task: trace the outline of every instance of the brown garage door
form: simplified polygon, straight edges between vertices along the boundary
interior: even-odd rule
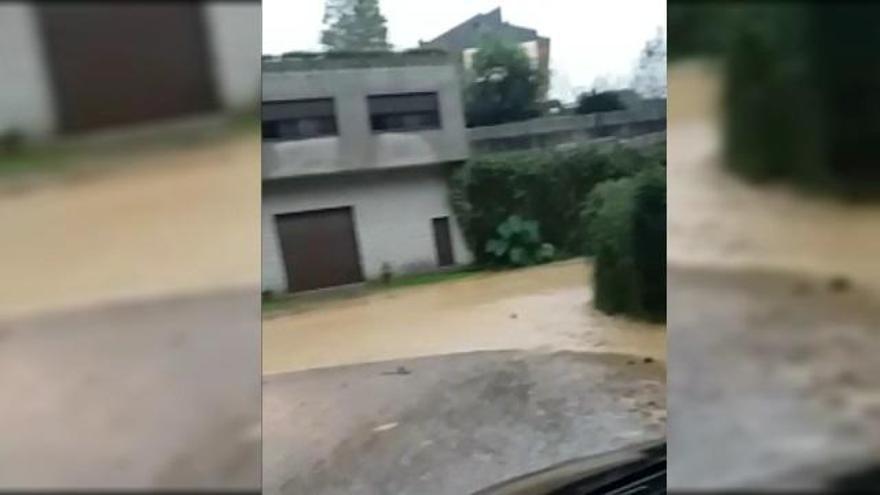
[[[350,207],[296,213],[276,216],[276,222],[288,279],[288,288],[292,292],[328,287],[359,282],[363,280],[355,235],[352,211]]]
[[[215,109],[217,101],[211,70],[201,2],[118,2],[45,2],[37,4],[46,58],[52,78],[60,129],[67,133],[175,117]]]

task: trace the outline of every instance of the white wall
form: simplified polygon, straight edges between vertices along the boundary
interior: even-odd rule
[[[449,206],[446,176],[441,167],[420,167],[411,169],[309,178],[289,181],[285,184],[264,184],[263,195],[262,232],[263,290],[285,291],[287,287],[286,273],[273,215],[309,210],[348,206],[353,207],[356,234],[363,272],[367,279],[379,277],[383,263],[389,263],[394,273],[425,271],[437,268],[433,230],[431,219],[449,215],[455,263],[470,263],[471,257]]]
[[[50,75],[46,69],[41,42],[38,36],[36,13],[31,5],[19,2],[12,3],[0,3],[0,133],[13,127],[34,137],[42,137],[50,134],[55,130],[56,120],[50,85]]]
[[[218,92],[224,107],[234,109],[257,105],[260,97],[261,9],[259,2],[213,2],[206,5],[205,12],[209,47],[212,51],[215,79],[218,83]]]

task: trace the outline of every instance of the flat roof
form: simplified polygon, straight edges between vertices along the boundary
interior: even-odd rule
[[[292,52],[277,56],[264,55],[262,59],[262,70],[272,72],[321,70],[415,66],[452,64],[452,60],[446,51],[433,48],[422,48],[398,52],[381,51],[349,52]]]

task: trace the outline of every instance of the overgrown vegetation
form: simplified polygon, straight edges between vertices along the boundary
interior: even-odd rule
[[[607,181],[597,186],[589,196],[584,228],[590,239],[589,254],[595,254],[593,282],[596,308],[611,314],[622,313],[659,321],[665,320],[666,227],[665,168],[657,164],[630,177]]]
[[[486,38],[473,56],[472,69],[468,71],[465,92],[466,119],[468,127],[492,125],[531,118],[539,116],[538,94],[546,76],[532,67],[526,54],[519,46],[494,38]]]
[[[470,161],[454,175],[452,182],[452,203],[466,239],[480,265],[520,266],[582,255],[595,256],[594,282],[597,308],[610,313],[623,313],[654,320],[665,319],[666,204],[665,189],[665,144],[642,150],[622,147],[604,148],[586,146],[565,150],[518,152],[479,156]]]
[[[499,226],[513,215],[537,222],[541,243],[550,243],[555,249],[555,258],[562,259],[583,254],[588,241],[584,231],[581,216],[585,200],[592,189],[603,181],[631,176],[652,165],[665,163],[665,146],[642,150],[620,147],[601,149],[594,146],[583,146],[567,150],[550,150],[510,152],[477,156],[456,172],[452,179],[452,204],[468,244],[480,264],[491,264],[496,261],[493,254],[486,251],[488,242],[497,236]]]

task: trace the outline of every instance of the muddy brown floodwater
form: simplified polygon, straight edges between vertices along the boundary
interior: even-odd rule
[[[44,311],[70,309],[122,299],[131,300],[175,294],[190,294],[259,284],[260,195],[259,136],[254,133],[243,133],[221,140],[188,146],[171,146],[162,150],[96,156],[87,165],[96,171],[19,192],[0,189],[0,228],[4,234],[0,247],[0,317],[26,316]],[[125,161],[103,166],[104,161]]]
[[[263,370],[268,374],[290,371],[460,352],[515,349],[566,350],[629,354],[665,360],[666,342],[662,326],[606,315],[592,308],[589,265],[581,259],[518,270],[484,274],[442,283],[383,291],[352,299],[324,301],[291,314],[269,318],[263,324]]]

